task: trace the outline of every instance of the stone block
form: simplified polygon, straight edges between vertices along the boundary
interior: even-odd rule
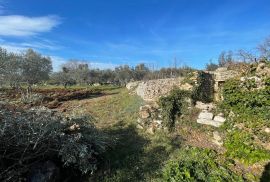
[[[201,112],[198,117],[199,119],[203,119],[212,120],[213,118],[213,113],[207,112]]]
[[[222,124],[222,123],[214,121],[215,120],[207,119],[197,119],[197,123],[208,125],[216,127],[220,127]]]
[[[215,116],[214,119],[214,121],[221,123],[223,123],[227,120],[223,117],[221,116]]]

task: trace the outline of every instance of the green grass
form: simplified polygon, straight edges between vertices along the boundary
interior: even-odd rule
[[[81,107],[75,109],[72,111],[80,115],[81,111],[89,114],[94,117],[95,123],[96,126],[108,134],[112,140],[112,148],[104,155],[103,163],[100,167],[98,173],[87,180],[92,181],[154,181],[161,179],[162,175],[162,167],[164,162],[169,159],[169,156],[177,149],[181,146],[181,140],[174,140],[171,134],[167,134],[163,132],[159,132],[152,136],[147,134],[142,130],[136,128],[138,115],[139,107],[144,104],[143,100],[134,94],[130,94],[125,88],[111,90],[107,96],[81,101],[72,101],[72,105],[81,105]]]
[[[181,128],[185,127],[194,131],[198,131],[198,134],[204,134],[211,131],[208,127],[203,127],[195,122],[198,114],[197,110],[190,110],[187,117],[180,119],[177,123],[178,129],[171,133],[168,133],[164,131],[159,131],[153,135],[149,135],[144,130],[136,129],[138,116],[139,107],[145,104],[144,101],[134,94],[130,94],[126,88],[111,88],[102,87],[103,96],[89,99],[78,100],[74,100],[64,103],[65,107],[69,108],[67,113],[70,114],[72,113],[76,115],[85,114],[91,115],[94,119],[94,124],[100,129],[108,134],[111,140],[111,147],[104,155],[98,169],[97,173],[93,176],[87,176],[85,181],[99,181],[103,182],[114,181],[118,182],[119,181],[164,181],[164,167],[169,161],[180,158],[181,151],[186,144],[183,138],[185,134],[189,135],[189,131],[180,133]],[[187,159],[192,159],[192,156],[188,158],[189,152],[186,152]],[[203,166],[208,164],[199,163]]]

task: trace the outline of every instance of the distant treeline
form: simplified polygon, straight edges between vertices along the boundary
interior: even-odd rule
[[[173,77],[184,76],[188,73],[195,70],[187,66],[179,68],[163,68],[159,70],[151,70],[142,63],[134,67],[131,67],[127,65],[120,66],[113,69],[99,70],[101,69],[89,69],[88,64],[82,63],[79,61],[71,61],[62,66],[62,70],[58,72],[52,74],[50,82],[52,84],[61,84],[65,85],[72,84],[93,84],[98,83],[103,84],[107,84],[124,85],[131,81],[155,79]]]
[[[52,72],[52,62],[50,57],[43,56],[39,53],[31,49],[29,49],[21,53],[15,53],[9,52],[5,49],[0,47],[0,85],[9,85],[12,87],[18,87],[23,83],[30,86],[34,84],[44,83],[60,85],[60,84],[65,86],[78,84],[79,85],[90,85],[98,83],[101,84],[105,84],[124,85],[129,82],[133,81],[155,79],[173,77],[184,76],[188,73],[195,70],[187,66],[184,66],[180,68],[162,68],[159,70],[151,70],[143,63],[133,67],[126,65],[120,66],[113,69],[108,69],[104,70],[100,69],[93,69],[89,68],[88,64],[78,60],[72,60],[62,65],[62,69],[57,72]]]
[[[162,68],[158,70],[151,70],[143,63],[139,64],[135,67],[131,67],[127,65],[120,66],[113,69],[108,69],[104,70],[100,69],[93,69],[89,67],[87,63],[79,60],[72,60],[62,65],[62,69],[57,72],[52,72],[52,62],[50,57],[43,56],[39,53],[31,49],[29,49],[21,53],[15,53],[9,52],[5,49],[0,47],[0,85],[9,85],[12,87],[16,87],[22,83],[30,85],[36,84],[44,82],[51,84],[61,84],[65,86],[79,84],[85,84],[89,85],[97,83],[102,84],[107,84],[124,85],[131,81],[168,78],[175,77],[184,76],[196,69],[187,66],[166,68]],[[223,66],[235,69],[239,63],[244,64],[248,62],[256,62],[260,60],[270,61],[270,37],[269,37],[255,49],[256,52],[240,50],[234,53],[233,51],[221,52],[218,59],[217,63],[215,63],[210,60],[208,64],[206,64],[206,70],[212,71]]]

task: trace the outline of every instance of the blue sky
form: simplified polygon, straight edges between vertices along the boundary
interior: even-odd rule
[[[88,61],[92,67],[109,68],[122,64],[128,64],[133,66],[144,61],[147,65],[157,68],[164,66],[171,66],[175,57],[179,65],[185,64],[197,68],[202,68],[211,59],[216,60],[220,52],[224,50],[252,49],[265,38],[270,35],[270,0],[264,0],[139,0],[68,0],[0,0],[0,46],[4,47],[11,51],[19,51],[31,47],[43,54],[52,56],[54,69],[58,70],[59,66],[69,59],[78,59]]]

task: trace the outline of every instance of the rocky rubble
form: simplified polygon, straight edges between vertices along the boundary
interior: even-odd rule
[[[212,142],[217,145],[220,146],[224,145],[223,144],[222,138],[219,132],[218,131],[214,131],[213,133],[213,137]]]
[[[129,82],[126,86],[127,89],[130,90],[135,89],[138,85],[140,82],[138,81],[134,81],[136,82]]]
[[[160,114],[159,115],[160,111],[157,107],[158,106],[149,105],[145,105],[140,107],[139,116],[137,123],[138,123],[137,128],[142,129],[146,129],[147,132],[151,134],[152,134],[157,130],[162,128],[162,118]]]
[[[268,76],[269,78],[270,74],[270,68],[266,66],[266,63],[262,62],[260,62],[257,67],[256,70],[256,76],[263,77]]]

